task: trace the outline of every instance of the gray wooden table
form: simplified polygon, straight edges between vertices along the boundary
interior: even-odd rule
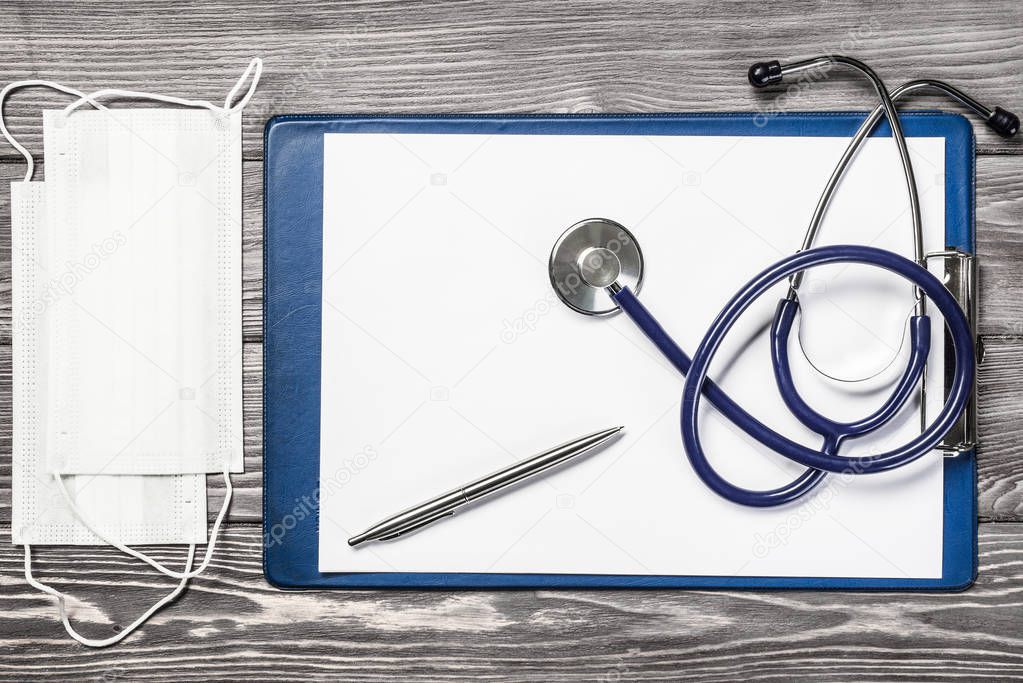
[[[328,592],[282,593],[268,586],[261,574],[261,129],[268,115],[286,112],[596,112],[757,110],[776,102],[748,88],[744,70],[754,59],[845,52],[869,61],[891,84],[926,75],[960,84],[983,101],[1023,111],[1023,6],[1016,0],[976,4],[954,0],[919,0],[903,3],[803,0],[781,3],[725,2],[430,2],[422,4],[361,0],[343,4],[270,2],[238,6],[224,0],[159,2],[135,8],[109,2],[6,2],[0,14],[0,82],[41,76],[87,89],[114,86],[219,100],[252,54],[265,58],[264,79],[244,118],[244,387],[246,462],[223,541],[210,567],[178,602],[116,648],[95,652],[71,642],[56,620],[52,600],[24,584],[21,551],[9,544],[11,451],[11,285],[8,181],[24,174],[23,161],[8,147],[0,145],[0,571],[0,675],[17,681],[38,678],[286,678],[444,680],[858,679],[1023,678],[1023,385],[1023,146],[977,128],[977,223],[982,275],[981,331],[987,352],[980,374],[981,440],[979,459],[980,575],[974,588],[957,595],[690,591]],[[106,637],[134,618],[140,607],[168,590],[169,580],[107,548],[58,548],[38,552],[37,574],[77,596],[73,615],[90,636]],[[833,73],[830,78],[779,103],[787,110],[862,109],[874,102],[863,82]],[[40,109],[62,101],[42,91],[25,91],[7,105],[8,126],[41,153]],[[219,477],[210,477],[210,513],[220,507]],[[944,101],[922,99],[919,107],[948,107]],[[180,549],[167,547],[159,556],[180,559]]]

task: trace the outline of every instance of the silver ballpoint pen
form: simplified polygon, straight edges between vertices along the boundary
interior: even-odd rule
[[[561,445],[497,471],[456,489],[393,515],[348,540],[350,547],[369,541],[382,541],[398,537],[454,514],[457,509],[570,460],[603,444],[619,433],[624,427],[620,426],[592,433]]]

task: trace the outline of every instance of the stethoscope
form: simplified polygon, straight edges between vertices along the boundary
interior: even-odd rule
[[[894,469],[912,462],[934,449],[962,414],[972,393],[976,369],[973,332],[962,308],[942,282],[927,270],[919,205],[914,173],[894,101],[919,90],[933,90],[949,96],[974,112],[1001,136],[1012,137],[1019,129],[1019,118],[999,107],[988,109],[956,88],[936,80],[914,80],[889,93],[881,79],[863,63],[847,57],[827,56],[784,65],[776,61],[753,64],[748,73],[750,83],[758,88],[781,82],[784,76],[834,65],[848,66],[870,80],[881,102],[863,121],[831,175],[815,209],[800,250],[756,275],[728,302],[710,326],[691,360],[637,298],[643,278],[643,254],[633,234],[621,224],[600,217],[581,221],[563,233],[552,250],[549,265],[550,280],[559,298],[572,309],[588,315],[606,315],[622,310],[684,377],[680,416],[683,447],[697,475],[712,490],[735,503],[760,507],[776,506],[795,500],[813,490],[831,472],[866,474]],[[811,407],[795,388],[787,345],[799,307],[798,290],[805,271],[827,264],[861,264],[889,271],[910,282],[914,289],[914,310],[908,321],[909,351],[905,370],[880,408],[862,419],[844,423],[829,418]],[[863,245],[813,246],[831,199],[850,162],[883,115],[888,121],[899,153],[909,198],[914,242],[914,261],[884,249]],[[749,414],[706,376],[710,365],[728,332],[753,302],[786,277],[790,280],[787,295],[778,302],[769,334],[774,377],[785,405],[802,424],[822,437],[822,445],[816,451],[781,435]],[[930,298],[943,317],[954,349],[954,367],[944,405],[932,422],[916,438],[887,452],[856,458],[839,456],[842,443],[874,432],[894,419],[922,381],[930,346],[931,325],[924,302]],[[764,446],[808,468],[788,485],[769,490],[750,490],[728,482],[710,465],[701,442],[697,416],[704,395],[729,420]]]

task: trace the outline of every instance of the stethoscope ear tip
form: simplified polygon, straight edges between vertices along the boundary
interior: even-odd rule
[[[996,106],[990,117],[989,117],[986,124],[1002,137],[1009,138],[1015,136],[1019,130],[1020,124],[1020,120],[1018,116],[1000,107]]]
[[[781,65],[777,59],[772,61],[758,62],[751,65],[748,71],[748,79],[751,85],[756,88],[761,88],[781,82],[783,77]]]

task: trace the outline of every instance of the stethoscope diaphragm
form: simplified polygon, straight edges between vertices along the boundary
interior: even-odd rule
[[[637,294],[642,286],[643,270],[643,255],[635,238],[629,230],[615,221],[602,218],[590,218],[574,224],[559,237],[552,250],[549,263],[549,272],[552,286],[560,300],[575,311],[589,315],[609,315],[621,309],[608,293],[609,286],[628,287]]]

